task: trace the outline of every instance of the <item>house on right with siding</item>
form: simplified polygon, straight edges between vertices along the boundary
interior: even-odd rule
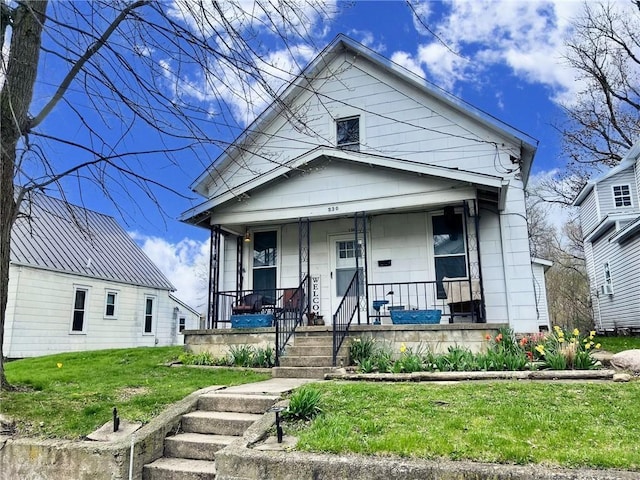
[[[640,333],[640,142],[638,140],[619,164],[601,177],[589,181],[581,191],[573,203],[580,208],[580,219],[596,329],[605,332],[623,329]]]

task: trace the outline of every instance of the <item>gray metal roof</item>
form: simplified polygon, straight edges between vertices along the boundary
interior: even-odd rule
[[[176,289],[158,268],[112,217],[89,210],[40,193],[33,193],[30,202],[26,199],[22,207],[23,212],[29,211],[28,217],[19,217],[12,229],[11,256],[12,263],[26,265],[118,282],[174,291]]]

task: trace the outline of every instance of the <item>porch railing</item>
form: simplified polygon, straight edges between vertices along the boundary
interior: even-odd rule
[[[306,287],[308,284],[308,276],[305,276],[300,285],[293,291],[288,291],[282,307],[275,315],[275,327],[276,331],[275,338],[275,364],[279,367],[279,358],[283,355],[288,342],[295,332],[296,328],[302,323],[303,316],[308,313],[308,305]]]
[[[371,283],[367,285],[370,304],[368,310],[368,323],[390,323],[391,311],[396,310],[440,310],[442,317],[450,323],[465,322],[485,322],[485,317],[479,280],[458,278],[439,281]]]
[[[359,278],[359,270],[356,271],[333,317],[333,366],[337,366],[337,359],[338,353],[348,332],[353,317],[359,307],[359,298],[358,294]]]

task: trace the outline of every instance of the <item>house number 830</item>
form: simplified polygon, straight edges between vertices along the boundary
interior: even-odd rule
[[[335,212],[339,210],[339,207],[337,206],[329,206],[328,208],[328,212]]]

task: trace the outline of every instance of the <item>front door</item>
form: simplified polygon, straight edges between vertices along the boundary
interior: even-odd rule
[[[331,311],[332,315],[335,313],[347,290],[356,270],[356,254],[358,257],[360,276],[360,293],[362,296],[364,286],[363,251],[362,247],[356,248],[356,243],[353,234],[349,235],[329,236],[329,245],[331,260],[330,266],[331,270],[330,274],[331,286]]]

